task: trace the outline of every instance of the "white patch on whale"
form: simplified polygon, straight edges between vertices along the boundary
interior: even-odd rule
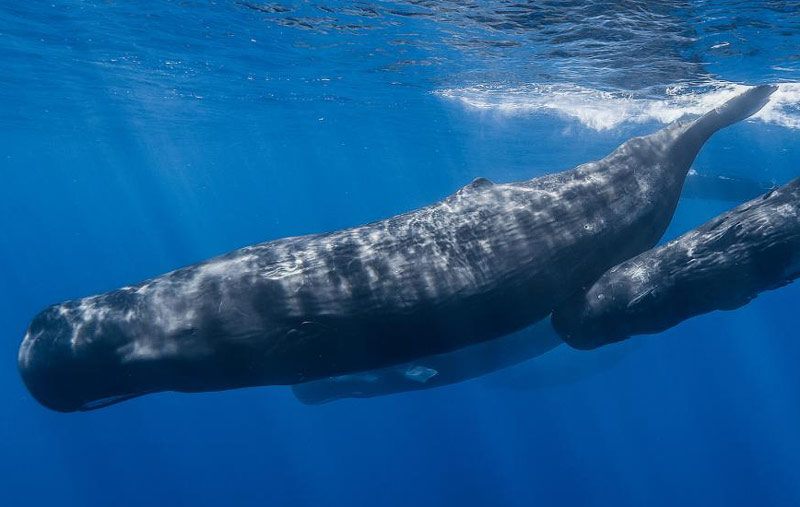
[[[427,367],[419,365],[410,366],[405,372],[404,376],[409,379],[421,383],[425,383],[432,378],[438,374],[438,371],[432,368]]]

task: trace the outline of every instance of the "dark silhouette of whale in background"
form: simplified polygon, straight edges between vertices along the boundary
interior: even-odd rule
[[[527,328],[503,337],[469,346],[452,352],[422,358],[411,362],[363,372],[321,379],[293,385],[292,390],[297,399],[306,404],[319,404],[345,398],[367,398],[404,392],[436,388],[468,380],[512,366],[547,353],[563,343],[550,324],[549,320],[545,319]]]
[[[566,342],[575,348],[588,349],[625,339],[631,335],[656,333],[666,330],[691,317],[716,310],[732,310],[743,306],[762,292],[784,286],[800,276],[800,177],[703,224],[674,240],[639,255],[610,269],[586,291],[569,300],[554,312],[552,319],[555,328]]]
[[[288,384],[384,367],[454,350],[509,334],[543,319],[568,298],[611,267],[655,245],[670,222],[687,173],[699,149],[713,133],[760,110],[776,87],[754,87],[694,121],[677,123],[651,135],[628,140],[606,158],[566,171],[516,183],[496,184],[480,178],[438,203],[381,221],[332,233],[282,239],[248,247],[120,290],[50,306],[33,319],[20,347],[18,364],[24,382],[34,397],[45,406],[62,412],[95,408],[150,392],[166,391],[205,391],[274,384]]]
[[[589,351],[577,350],[565,344],[552,327],[548,318],[523,330],[504,337],[474,345],[449,353],[427,357],[412,362],[380,369],[328,378],[292,385],[292,392],[303,404],[316,405],[343,399],[363,399],[436,388],[467,381],[480,377],[482,386],[501,389],[529,390],[577,382],[609,369],[630,355],[641,342],[633,341]]]
[[[634,340],[607,345],[590,351],[575,349],[563,343],[552,350],[530,361],[481,377],[479,385],[486,388],[510,391],[527,391],[582,382],[595,376],[610,371],[636,354],[645,342]]]
[[[480,378],[480,386],[495,389],[525,391],[579,382],[610,369],[633,354],[642,342],[634,340],[602,347],[591,351],[577,350],[565,344],[553,329],[548,318],[522,331],[446,354],[424,358],[410,363],[364,372],[317,380],[291,386],[294,396],[304,404],[315,405],[346,399],[363,399],[437,388]],[[504,342],[502,346],[493,347],[494,342]]]
[[[687,198],[711,200],[728,201],[740,203],[754,198],[776,187],[772,182],[759,181],[740,177],[732,177],[720,174],[710,174],[692,169],[688,175],[680,198]]]

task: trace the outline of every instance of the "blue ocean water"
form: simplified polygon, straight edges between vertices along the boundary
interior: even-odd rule
[[[694,164],[697,170],[778,183],[794,178],[800,165],[800,2],[684,1],[669,2],[340,1],[92,1],[10,2],[0,3],[0,263],[0,406],[0,495],[3,505],[119,506],[586,505],[800,505],[800,348],[795,325],[798,285],[766,293],[742,309],[697,317],[660,335],[632,339],[625,353],[598,370],[543,382],[535,360],[483,379],[434,390],[304,407],[282,386],[203,394],[158,393],[88,413],[62,414],[43,409],[26,391],[16,370],[17,347],[31,318],[47,304],[113,289],[246,245],[279,237],[332,230],[385,217],[438,200],[479,175],[500,182],[528,178],[602,157],[627,138],[655,131],[669,121],[713,107],[746,84],[780,84],[771,104],[755,118],[714,135]],[[673,237],[730,208],[731,203],[684,199],[666,236]],[[575,371],[567,356],[556,364]]]

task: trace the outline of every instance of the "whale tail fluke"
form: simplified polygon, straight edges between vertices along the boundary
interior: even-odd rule
[[[774,85],[760,85],[749,89],[724,103],[724,104],[705,114],[693,122],[691,129],[697,133],[703,140],[707,140],[715,132],[732,124],[743,120],[760,111],[768,102],[770,97],[778,88]]]
[[[694,120],[689,122],[678,122],[667,128],[654,134],[652,138],[658,142],[670,142],[669,159],[680,170],[682,179],[687,174],[682,171],[688,171],[698,152],[714,133],[726,127],[749,117],[761,110],[768,102],[770,97],[778,88],[774,85],[761,85],[750,88]]]

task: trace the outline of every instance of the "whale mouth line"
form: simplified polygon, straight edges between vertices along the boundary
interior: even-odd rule
[[[155,391],[143,391],[143,392],[120,395],[116,395],[87,402],[78,407],[78,411],[86,412],[110,406],[154,392]]]

